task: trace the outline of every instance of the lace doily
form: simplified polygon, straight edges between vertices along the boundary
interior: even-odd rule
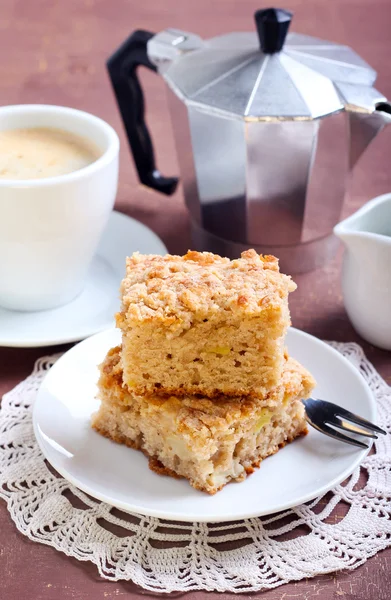
[[[268,518],[255,518],[228,524],[184,524],[124,513],[108,505],[95,500],[71,485],[54,471],[42,456],[33,433],[31,408],[40,383],[58,356],[37,360],[33,373],[3,398],[0,414],[0,495],[6,502],[11,516],[19,531],[31,539],[51,546],[79,560],[94,562],[102,577],[112,580],[130,580],[150,591],[163,592],[199,590],[239,592],[253,592],[278,586],[284,583],[344,569],[355,569],[376,553],[391,544],[391,436],[380,436],[372,452],[346,481],[321,498]],[[332,344],[360,370],[376,397],[378,406],[378,423],[391,432],[391,390],[367,360],[357,344]]]

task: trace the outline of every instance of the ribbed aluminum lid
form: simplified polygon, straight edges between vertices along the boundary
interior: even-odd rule
[[[252,120],[304,118],[313,119],[341,110],[346,103],[365,107],[371,87],[376,78],[376,72],[349,47],[294,33],[288,34],[281,50],[269,52],[261,50],[260,35],[255,32],[238,32],[216,37],[206,41],[197,49],[179,55],[164,72],[164,77],[172,88],[188,102],[213,111],[220,111]]]

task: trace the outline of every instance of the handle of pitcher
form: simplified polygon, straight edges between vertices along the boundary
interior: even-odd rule
[[[172,177],[164,177],[156,167],[153,145],[145,119],[145,106],[143,92],[137,74],[137,67],[143,66],[157,73],[157,68],[149,59],[147,53],[147,43],[155,34],[142,30],[137,30],[131,34],[121,47],[107,60],[107,67],[118,105],[125,128],[140,182],[147,186],[167,195],[171,195],[175,192],[178,182],[178,178]]]

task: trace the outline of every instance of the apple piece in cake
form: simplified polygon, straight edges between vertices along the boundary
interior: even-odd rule
[[[289,277],[280,273],[277,259],[271,256],[260,256],[253,249],[242,253],[241,258],[232,261],[210,253],[189,252],[184,256],[160,256],[135,254],[127,260],[127,272],[121,286],[122,307],[117,316],[117,324],[122,331],[122,357],[124,380],[129,388],[137,394],[172,394],[178,396],[200,394],[205,397],[254,395],[259,398],[277,385],[281,375],[283,363],[284,337],[290,321],[287,295],[297,287]]]
[[[151,469],[168,475],[187,478],[193,487],[213,495],[230,481],[241,481],[258,466],[264,458],[277,452],[282,446],[307,432],[303,406],[300,400],[310,394],[314,384],[313,378],[298,362],[291,358],[285,360],[281,384],[264,399],[221,397],[212,399],[186,396],[181,398],[157,395],[145,397],[137,395],[123,384],[120,349],[116,348],[109,352],[102,366],[99,384],[100,408],[93,418],[92,425],[101,434],[115,441],[143,451],[149,458]]]

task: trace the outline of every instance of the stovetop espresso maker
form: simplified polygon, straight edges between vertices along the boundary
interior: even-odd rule
[[[282,9],[268,9],[255,12],[256,31],[229,33],[206,41],[194,34],[172,29],[155,34],[145,31],[136,30],[108,61],[108,68],[140,180],[145,185],[165,194],[173,194],[179,180],[162,176],[155,164],[153,147],[144,117],[144,100],[136,70],[141,65],[159,73],[167,82],[171,114],[186,203],[191,215],[194,249],[210,251],[233,258],[251,246],[259,252],[278,255],[282,270],[293,273],[307,271],[322,265],[334,254],[336,243],[332,231],[340,216],[348,174],[375,135],[391,120],[391,105],[373,86],[377,73],[349,48],[305,35],[288,32],[292,14]]]

